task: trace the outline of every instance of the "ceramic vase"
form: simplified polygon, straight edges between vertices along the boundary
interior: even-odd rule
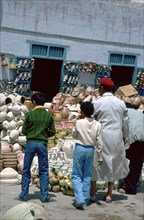
[[[26,98],[24,102],[24,106],[25,104],[27,108],[30,112],[33,108],[33,105],[31,99],[30,98]]]
[[[69,110],[67,106],[63,106],[61,111],[60,111],[62,119],[67,120],[69,116]]]
[[[55,111],[54,114],[54,122],[61,122],[62,119],[60,111]]]
[[[66,155],[68,159],[72,159],[73,157],[73,151],[75,146],[75,142],[73,138],[74,137],[68,136],[64,138],[66,139],[65,140],[62,146],[62,151],[65,152]]]

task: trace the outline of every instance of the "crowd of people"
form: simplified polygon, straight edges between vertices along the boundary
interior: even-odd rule
[[[141,174],[144,157],[144,113],[136,109],[137,107],[129,102],[125,102],[116,97],[113,93],[114,83],[110,78],[102,78],[100,81],[99,91],[100,95],[94,102],[90,101],[82,102],[80,106],[81,113],[75,122],[75,124],[71,134],[75,140],[75,146],[73,154],[73,167],[71,176],[74,189],[75,200],[73,205],[78,209],[83,210],[91,202],[95,202],[96,196],[96,182],[99,180],[103,180],[107,182],[107,192],[103,199],[107,203],[111,203],[113,199],[113,189],[115,181],[123,180],[123,184],[119,190],[120,193],[137,194],[137,184]],[[41,202],[48,202],[50,198],[48,187],[48,157],[46,144],[49,137],[54,135],[56,131],[54,124],[53,116],[43,108],[45,100],[44,94],[37,92],[39,93],[34,93],[31,99],[33,104],[33,110],[27,113],[23,126],[22,132],[26,135],[27,141],[22,178],[22,189],[18,199],[26,201],[28,199],[28,195],[30,179],[30,168],[34,155],[37,154],[39,161],[39,170],[41,198]]]

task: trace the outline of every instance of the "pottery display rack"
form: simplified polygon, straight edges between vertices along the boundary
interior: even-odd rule
[[[144,96],[144,69],[138,69],[136,82],[135,87],[137,90],[139,94],[139,95]]]
[[[78,78],[79,80],[78,73],[78,64],[76,63],[70,62],[68,62],[64,64],[64,75],[62,87],[62,92],[68,94],[66,93],[71,93],[76,85],[78,84]]]
[[[17,93],[26,97],[29,97],[31,92],[31,84],[32,70],[34,67],[34,59],[32,59],[24,57],[18,57],[15,59],[15,63],[16,69],[14,71],[14,78],[13,87],[14,85],[13,92],[16,93]]]

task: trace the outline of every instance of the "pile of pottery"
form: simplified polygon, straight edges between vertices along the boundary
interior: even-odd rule
[[[7,152],[9,153],[4,153],[2,154],[3,162],[3,168],[11,167],[12,168],[16,170],[17,169],[17,165],[18,161],[17,158],[17,154],[14,152]]]
[[[3,169],[3,158],[0,154],[0,173]]]
[[[117,97],[121,99],[126,103],[130,103],[130,104],[135,106],[138,107],[138,110],[143,111],[144,111],[144,96],[142,96],[136,95],[138,96],[128,97],[123,96]]]
[[[25,98],[17,94],[7,94],[1,93],[0,96],[0,121],[2,124],[3,131],[2,129],[1,134],[1,151],[3,163],[3,167],[11,167],[15,169],[17,169],[17,165],[19,167],[20,158],[22,158],[22,153],[26,143],[26,138],[27,137],[22,134],[22,127],[26,112],[28,112],[28,108],[24,105],[25,99]]]

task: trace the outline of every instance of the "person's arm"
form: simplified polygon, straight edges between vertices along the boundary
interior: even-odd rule
[[[97,157],[98,164],[101,164],[103,160],[102,153],[103,148],[102,135],[101,125],[100,123],[98,128],[96,141],[97,145],[96,147]]]
[[[129,123],[128,110],[129,109],[125,108],[123,117],[122,121],[122,125],[123,137],[125,149],[128,149],[130,146],[129,129]]]
[[[77,129],[77,121],[76,121],[71,133],[71,135],[73,138],[77,138],[78,134]]]
[[[48,137],[51,137],[55,135],[56,131],[56,129],[54,123],[53,117],[52,116],[49,124],[47,133]]]
[[[22,128],[22,133],[26,136],[28,132],[28,113],[30,112],[26,113],[24,122]]]

